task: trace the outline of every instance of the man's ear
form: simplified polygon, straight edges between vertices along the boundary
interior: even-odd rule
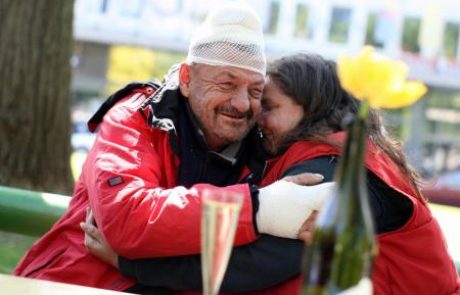
[[[190,76],[191,66],[185,63],[180,64],[179,75],[179,82],[180,90],[183,96],[188,97],[190,93]]]

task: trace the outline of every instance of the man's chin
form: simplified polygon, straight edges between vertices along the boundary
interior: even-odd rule
[[[235,132],[235,130],[230,130],[233,132],[224,132],[227,130],[223,129],[216,128],[216,130],[215,135],[221,139],[222,141],[226,143],[226,145],[242,141],[247,134],[248,134],[249,130],[244,130],[240,132]]]
[[[216,133],[220,133],[221,138],[226,138],[234,142],[236,141],[240,141],[248,134],[252,127],[246,120],[244,123],[222,124],[217,124],[215,125],[215,129]]]

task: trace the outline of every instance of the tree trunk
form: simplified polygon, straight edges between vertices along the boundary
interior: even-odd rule
[[[43,191],[62,193],[70,193],[73,184],[69,163],[71,150],[70,143],[70,77],[71,73],[70,60],[73,44],[72,22],[73,18],[73,1],[69,0],[58,1],[48,0],[0,0],[0,185],[11,186]]]

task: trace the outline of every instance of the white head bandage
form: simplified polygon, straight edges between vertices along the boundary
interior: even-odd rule
[[[242,1],[231,1],[220,5],[211,11],[205,20],[198,28],[193,35],[191,41],[186,62],[189,64],[194,63],[198,63],[221,66],[232,66],[257,72],[265,76],[266,72],[266,67],[265,46],[262,25],[260,20],[255,11]]]

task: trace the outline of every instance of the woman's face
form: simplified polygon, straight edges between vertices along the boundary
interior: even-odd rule
[[[285,141],[286,136],[296,127],[303,117],[304,113],[303,107],[281,91],[281,90],[274,82],[267,79],[268,81],[264,89],[264,92],[262,100],[262,111],[258,119],[258,123],[264,135],[263,145],[266,152],[272,155],[276,155]]]

